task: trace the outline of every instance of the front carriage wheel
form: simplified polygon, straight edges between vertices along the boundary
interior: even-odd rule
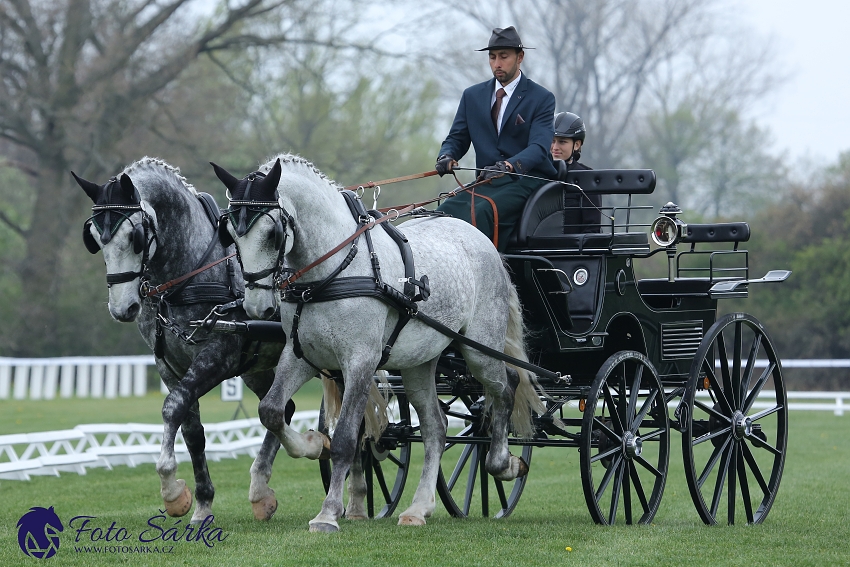
[[[775,498],[783,470],[787,439],[787,409],[786,394],[779,361],[761,323],[746,313],[732,313],[720,319],[707,331],[694,358],[682,404],[682,411],[687,413],[679,416],[683,431],[683,454],[686,477],[697,512],[706,524],[715,524],[725,515],[730,525],[745,517],[747,523],[756,524],[765,520]],[[698,390],[706,395],[695,396]]]
[[[370,439],[360,454],[367,489],[366,502],[368,517],[377,519],[391,516],[400,501],[410,466],[410,441],[396,439],[393,432],[410,428],[411,420],[408,402],[406,396],[393,394],[389,399],[390,422],[384,434],[377,442]],[[332,472],[332,464],[330,460],[319,460],[319,466],[323,484],[326,494],[329,488]],[[319,417],[318,430],[332,438],[332,433],[329,429],[325,415],[325,405],[323,399]]]
[[[665,485],[669,459],[669,429],[664,392],[656,371],[648,359],[636,351],[621,351],[609,357],[597,373],[585,403],[579,451],[583,489],[590,514],[596,523],[609,525],[615,523],[622,503],[622,516],[627,524],[651,522],[658,509]]]
[[[487,416],[483,415],[484,398],[477,399],[467,396],[458,396],[441,401],[449,420],[448,439],[441,460],[441,466],[437,482],[437,491],[450,516],[465,518],[479,511],[482,517],[503,518],[509,516],[516,506],[527,481],[528,474],[512,481],[500,481],[488,474],[485,465],[490,444],[489,423]],[[531,465],[532,446],[523,444],[521,455],[526,464]],[[444,473],[444,468],[449,471],[448,478]]]

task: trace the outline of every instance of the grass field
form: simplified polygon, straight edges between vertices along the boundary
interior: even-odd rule
[[[331,535],[309,534],[306,523],[317,514],[324,496],[316,462],[290,459],[281,451],[271,483],[281,504],[274,519],[266,524],[254,521],[247,501],[249,457],[209,464],[216,488],[215,525],[226,538],[210,549],[201,542],[150,542],[145,546],[173,546],[172,553],[88,552],[75,551],[75,531],[67,526],[72,516],[95,516],[90,525],[105,530],[113,523],[134,535],[129,544],[138,546],[139,533],[161,534],[146,523],[159,513],[159,483],[153,465],[90,470],[86,477],[64,472],[61,477],[34,477],[30,482],[0,481],[0,566],[38,564],[38,560],[26,557],[17,546],[17,521],[31,506],[53,507],[65,525],[58,554],[45,563],[57,565],[464,565],[591,565],[595,566],[850,565],[850,442],[848,418],[824,412],[791,412],[788,456],[779,495],[764,525],[704,527],[694,510],[684,478],[678,433],[672,437],[670,474],[661,507],[652,525],[600,527],[591,523],[582,494],[577,451],[566,449],[535,449],[528,483],[516,511],[503,521],[480,518],[461,520],[450,518],[438,501],[436,514],[423,529],[395,526],[398,512],[410,502],[420,468],[414,465],[402,502],[393,519],[361,522],[340,521],[341,533]],[[161,396],[153,396],[118,400],[0,401],[0,434],[67,428],[79,423],[112,422],[158,422]],[[231,419],[235,407],[212,394],[200,404],[205,422]],[[316,387],[295,400],[300,409],[315,409],[318,400]],[[163,530],[174,526],[182,535],[188,518],[151,521]],[[192,486],[190,464],[182,463],[179,474]],[[252,416],[257,414],[255,399],[244,402]]]

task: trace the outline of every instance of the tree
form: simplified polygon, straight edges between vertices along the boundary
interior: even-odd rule
[[[317,4],[306,0],[249,0],[222,3],[210,17],[199,17],[201,4],[190,0],[62,0],[52,3],[23,0],[0,0],[0,137],[24,152],[32,173],[28,186],[34,197],[28,225],[6,215],[0,217],[2,223],[25,242],[25,251],[18,270],[22,287],[26,289],[19,302],[17,342],[8,347],[13,354],[48,353],[56,343],[56,309],[63,286],[60,277],[65,239],[84,212],[84,196],[72,183],[68,174],[71,167],[84,177],[97,178],[112,174],[122,165],[116,147],[133,143],[126,135],[141,128],[150,115],[152,97],[164,94],[201,54],[213,55],[252,46],[297,44],[304,41],[336,47],[346,44],[337,36],[302,39],[298,29],[310,17]]]

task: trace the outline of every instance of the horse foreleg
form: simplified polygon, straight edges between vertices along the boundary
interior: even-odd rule
[[[258,520],[267,521],[274,515],[278,505],[274,490],[270,488],[268,483],[272,473],[272,466],[276,455],[280,447],[279,441],[271,431],[267,431],[260,450],[251,467],[251,479],[249,491],[249,500],[252,504],[254,517]]]
[[[315,459],[328,458],[330,449],[330,440],[322,433],[311,430],[302,434],[287,426],[286,408],[293,394],[305,383],[315,375],[315,370],[302,360],[296,359],[288,347],[283,353],[276,370],[274,382],[266,395],[259,403],[258,412],[262,424],[277,437],[289,457]]]
[[[428,363],[402,372],[405,393],[418,414],[425,455],[422,473],[411,505],[399,517],[398,525],[424,525],[435,509],[435,489],[440,467],[440,461],[445,445],[447,422],[438,402],[434,377],[437,359]]]
[[[170,393],[163,404],[163,422],[164,426],[161,447],[161,452],[156,467],[161,483],[161,496],[164,502],[166,512],[172,517],[181,517],[188,513],[192,504],[192,494],[184,480],[176,478],[177,462],[174,452],[174,445],[177,432],[180,424],[172,418],[172,411],[166,411],[166,407],[171,399]],[[159,372],[170,391],[174,391],[180,379],[161,361],[157,359],[157,365]]]
[[[339,530],[338,519],[343,515],[343,495],[344,481],[352,466],[352,462],[359,454],[360,425],[363,420],[373,376],[373,367],[364,364],[358,372],[343,372],[346,377],[342,406],[331,447],[331,457],[333,468],[328,493],[323,503],[321,512],[309,523],[311,532],[335,532]]]

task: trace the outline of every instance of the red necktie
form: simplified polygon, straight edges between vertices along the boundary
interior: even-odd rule
[[[499,88],[496,93],[496,99],[492,107],[491,111],[491,115],[492,121],[497,132],[499,131],[498,122],[499,115],[501,107],[502,99],[507,94],[503,88]]]

